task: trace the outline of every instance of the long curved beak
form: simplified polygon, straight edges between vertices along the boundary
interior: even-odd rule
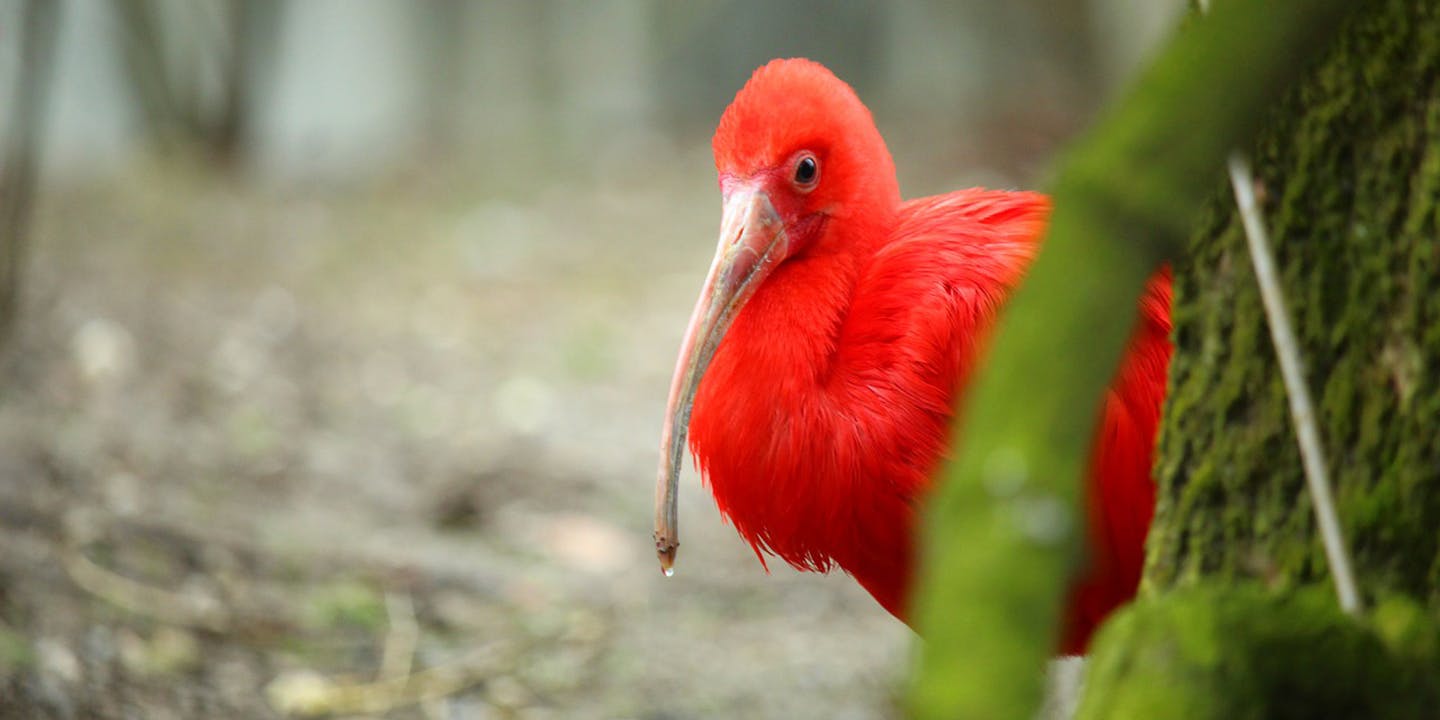
[[[726,195],[717,251],[687,327],[669,392],[665,420],[661,435],[661,459],[656,487],[655,534],[656,550],[663,573],[671,576],[679,542],[677,508],[678,481],[695,394],[715,352],[736,315],[767,276],[787,256],[787,236],[779,216],[765,193],[749,189],[738,189]]]

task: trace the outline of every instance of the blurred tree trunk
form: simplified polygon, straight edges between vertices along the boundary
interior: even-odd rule
[[[60,8],[56,0],[27,0],[21,10],[22,18],[19,32],[11,34],[20,44],[20,71],[7,123],[8,129],[0,178],[0,349],[5,346],[15,324],[22,288],[23,272],[37,179],[40,149],[53,67]]]
[[[230,50],[228,61],[224,64],[222,96],[214,119],[203,134],[211,151],[219,160],[228,165],[238,162],[250,138],[254,97],[260,77],[266,74],[275,48],[282,8],[280,0],[229,0],[229,24]]]
[[[462,96],[464,89],[461,80],[462,70],[466,60],[467,24],[469,17],[465,0],[433,0],[423,7],[425,35],[422,82],[425,89],[425,133],[432,148],[443,156],[462,143],[463,131],[459,121],[462,113]]]
[[[180,103],[169,77],[169,64],[166,57],[159,11],[150,0],[115,0],[114,8],[123,35],[120,42],[123,63],[146,128],[158,146],[167,147],[179,132],[181,121]]]
[[[166,4],[153,0],[115,0],[114,8],[122,31],[123,62],[152,142],[164,152],[181,142],[195,143],[223,165],[233,165],[240,157],[250,132],[253,98],[258,80],[270,61],[283,8],[280,0],[226,0],[221,3]],[[210,67],[218,80],[218,88],[208,88],[203,78]],[[177,37],[187,40],[189,45],[175,41]]]

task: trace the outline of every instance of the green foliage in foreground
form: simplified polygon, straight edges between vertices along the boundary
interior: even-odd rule
[[[1409,600],[1394,599],[1382,604],[1370,620],[1352,618],[1339,611],[1329,586],[1316,586],[1278,594],[1259,587],[1209,584],[1142,599],[1115,616],[1100,633],[1090,661],[1085,694],[1077,717],[1081,720],[1113,720],[1148,718],[1239,720],[1279,718],[1431,718],[1440,706],[1440,627]]]

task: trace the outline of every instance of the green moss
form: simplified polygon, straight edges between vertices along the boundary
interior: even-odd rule
[[[387,612],[382,595],[371,586],[357,581],[347,580],[325,586],[308,597],[303,612],[305,625],[316,630],[325,630],[350,627],[373,632],[384,627],[387,622]]]
[[[0,676],[8,675],[28,668],[34,663],[34,655],[30,641],[25,637],[4,624],[0,622]]]
[[[1440,419],[1440,198],[1440,5],[1412,0],[1382,0],[1356,16],[1314,77],[1275,107],[1266,131],[1252,150],[1282,279],[1305,359],[1344,525],[1366,593],[1402,593],[1440,609],[1440,442],[1434,441]],[[1213,200],[1176,269],[1174,315],[1176,348],[1157,464],[1161,495],[1148,549],[1146,589],[1155,591],[1194,583],[1203,578],[1255,577],[1282,584],[1322,580],[1328,572],[1314,528],[1285,398],[1232,195],[1218,180]]]
[[[1380,600],[1370,615],[1376,631],[1389,648],[1400,654],[1418,658],[1428,658],[1440,664],[1440,624],[1426,610],[1411,599],[1398,596],[1388,596]]]
[[[1086,690],[1078,715],[1082,720],[1141,718],[1235,719],[1304,718],[1427,718],[1440,701],[1440,668],[1437,664],[1435,623],[1413,604],[1388,606],[1371,624],[1341,614],[1328,588],[1318,586],[1280,595],[1249,584],[1228,586],[1202,585],[1138,602],[1115,617],[1102,632],[1092,653]]]

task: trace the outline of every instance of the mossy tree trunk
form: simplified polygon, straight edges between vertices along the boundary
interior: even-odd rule
[[[909,701],[917,717],[1032,717],[1040,696],[1041,668],[1052,651],[1067,572],[1083,568],[1079,526],[1065,510],[1075,507],[1098,405],[1132,328],[1136,300],[1147,277],[1164,261],[1177,258],[1222,173],[1226,153],[1255,139],[1277,98],[1304,79],[1338,36],[1342,18],[1363,8],[1345,0],[1273,0],[1263,3],[1218,1],[1208,16],[1181,31],[1120,101],[1065,155],[1053,186],[1054,210],[1046,240],[1024,283],[1009,301],[983,367],[967,391],[962,446],[928,505],[919,586],[913,614],[925,639]]]
[[[1352,16],[1334,47],[1306,81],[1276,106],[1251,154],[1286,296],[1300,342],[1345,531],[1367,608],[1360,618],[1345,617],[1337,607],[1303,474],[1286,397],[1233,195],[1222,187],[1175,265],[1174,354],[1156,469],[1160,492],[1140,599],[1105,626],[1094,650],[1080,718],[1434,717],[1440,702],[1440,267],[1440,5],[1430,0],[1377,0]]]
[[[1386,0],[1352,17],[1340,40],[1314,74],[1276,109],[1252,156],[1284,288],[1301,346],[1346,534],[1366,596],[1404,594],[1440,611],[1440,5],[1430,0]],[[1213,204],[1175,268],[1175,354],[1158,458],[1159,503],[1148,546],[1147,591],[1160,591],[1209,579],[1255,578],[1278,588],[1328,579],[1328,570],[1305,487],[1286,398],[1233,196],[1226,186]]]
[[[930,506],[917,618],[926,637],[911,701],[920,717],[1026,717],[1031,712],[1068,541],[1044,543],[1019,531],[1024,501],[1071,499],[1091,427],[1080,419],[1111,373],[1124,336],[1124,315],[1155,258],[1174,262],[1176,350],[1158,457],[1160,496],[1141,597],[1104,626],[1094,646],[1080,717],[1431,717],[1440,700],[1440,204],[1440,5],[1431,0],[1274,2],[1221,2],[1181,32],[1121,103],[1073,150],[1057,177],[1052,228],[1026,282],[1008,305],[985,367],[968,397],[965,445]],[[1231,149],[1245,150],[1257,168],[1262,201],[1300,341],[1367,610],[1358,619],[1339,612],[1300,469],[1286,397],[1222,160]],[[1024,482],[1025,493],[989,492],[1001,476]]]

